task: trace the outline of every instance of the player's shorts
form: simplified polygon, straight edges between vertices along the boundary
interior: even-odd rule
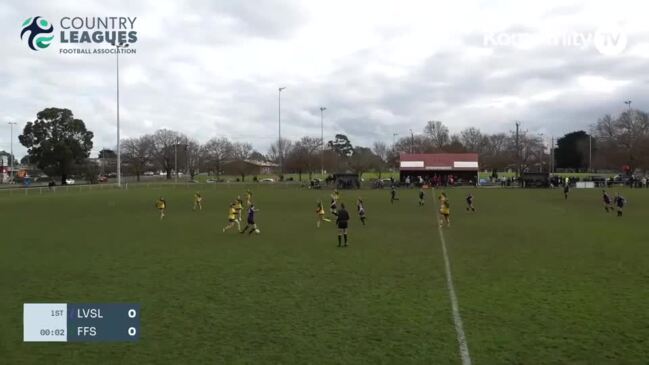
[[[348,227],[348,222],[346,221],[342,221],[338,222],[338,228],[341,229],[347,229]]]
[[[254,219],[248,219],[247,222],[247,224],[252,225],[256,224],[255,223]]]
[[[234,223],[236,220],[236,218],[228,218],[228,222],[230,223]]]

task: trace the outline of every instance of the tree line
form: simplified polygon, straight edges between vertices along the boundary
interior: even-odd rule
[[[246,164],[231,164],[232,161],[254,161],[274,163],[282,166],[282,172],[308,176],[325,171],[351,171],[360,174],[371,171],[379,173],[398,167],[399,153],[453,153],[478,152],[481,169],[499,171],[510,169],[517,171],[547,171],[552,163],[558,168],[582,171],[590,168],[618,170],[623,167],[631,171],[649,169],[649,115],[640,110],[629,110],[616,117],[605,115],[592,126],[592,135],[582,131],[571,132],[558,139],[556,147],[549,149],[541,136],[522,130],[488,134],[472,126],[453,134],[442,121],[429,121],[419,132],[398,138],[390,145],[383,141],[376,141],[370,146],[353,145],[348,136],[337,133],[332,140],[324,141],[314,136],[305,136],[296,140],[282,139],[272,143],[265,153],[255,150],[250,143],[229,140],[224,137],[214,137],[203,143],[178,131],[163,129],[141,136],[121,140],[122,170],[139,178],[147,171],[163,171],[169,180],[176,169],[187,172],[192,179],[199,171],[218,176],[226,171],[244,178],[252,173]],[[87,162],[93,146],[93,132],[89,131],[82,120],[75,118],[69,109],[47,108],[37,114],[36,120],[27,122],[18,141],[29,150],[25,159],[51,176],[61,176],[62,182],[70,175],[82,172],[89,176],[98,175],[97,164]],[[114,160],[114,152],[108,148],[99,153],[100,158]]]

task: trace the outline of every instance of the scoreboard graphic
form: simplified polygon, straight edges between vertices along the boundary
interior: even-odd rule
[[[25,303],[23,309],[24,332],[23,337],[23,342],[134,342],[139,340],[140,332],[140,305],[127,303],[93,304],[47,303]]]

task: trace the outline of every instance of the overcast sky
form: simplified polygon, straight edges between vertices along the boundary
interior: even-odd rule
[[[336,133],[346,133],[354,145],[370,145],[376,139],[391,143],[393,132],[406,137],[410,129],[420,132],[428,120],[442,120],[454,133],[472,125],[486,132],[510,131],[516,119],[530,132],[558,136],[571,130],[588,128],[600,115],[624,111],[624,100],[632,99],[632,106],[643,109],[649,100],[649,5],[643,1],[382,1],[324,0],[244,1],[240,0],[180,1],[157,0],[145,1],[28,1],[6,0],[0,3],[0,38],[3,46],[0,61],[0,149],[9,150],[9,121],[17,121],[19,130],[45,107],[67,107],[95,133],[94,151],[115,145],[115,55],[61,55],[58,39],[48,48],[33,52],[20,37],[21,24],[26,18],[39,15],[53,23],[58,38],[59,19],[66,16],[136,16],[137,54],[120,56],[122,137],[132,137],[167,127],[204,141],[214,136],[249,142],[263,154],[277,137],[278,86],[287,86],[282,93],[282,135],[290,139],[320,134],[320,106],[325,106],[325,139],[329,139]],[[627,42],[623,49],[598,48],[593,41],[575,44],[572,40],[605,34],[618,35],[613,46]],[[25,151],[14,138],[14,148],[19,158]]]

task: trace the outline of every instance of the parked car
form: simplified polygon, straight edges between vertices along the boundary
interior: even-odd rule
[[[70,178],[69,178],[65,180],[66,185],[73,185],[75,184],[75,180]]]
[[[145,176],[153,176],[155,175],[154,172],[150,171],[147,171],[142,174]]]
[[[270,178],[263,178],[265,179],[261,179],[260,182],[265,183],[274,183],[274,179]]]
[[[103,183],[104,183],[108,181],[108,177],[106,176],[99,176],[98,178],[98,182]]]

